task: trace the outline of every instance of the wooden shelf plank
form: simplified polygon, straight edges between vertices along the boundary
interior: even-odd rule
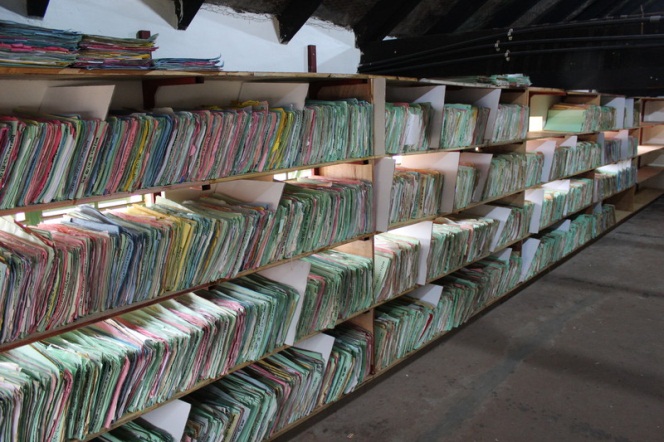
[[[637,157],[645,155],[654,152],[664,149],[664,145],[639,145],[638,148],[637,153]]]
[[[645,166],[638,169],[637,178],[637,184],[641,184],[645,181],[655,177],[664,171],[664,166],[655,166],[651,165],[649,166]]]

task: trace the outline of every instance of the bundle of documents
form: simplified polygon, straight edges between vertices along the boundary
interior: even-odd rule
[[[75,67],[93,69],[150,69],[152,66],[151,54],[157,49],[155,43],[157,36],[156,34],[146,39],[128,38],[119,38],[96,35],[83,35],[79,44],[80,50],[77,58],[73,66]]]
[[[576,212],[592,204],[594,184],[593,180],[585,178],[569,180],[569,190],[558,188],[546,188],[544,191],[544,198],[542,204],[542,210],[540,220],[540,229],[548,226],[562,219],[566,216]]]
[[[530,86],[532,84],[530,80],[529,76],[522,74],[519,73],[515,74],[505,74],[486,76],[477,76],[477,82],[491,84],[498,86],[518,88]]]
[[[622,150],[621,148],[622,144],[622,140],[618,138],[608,139],[610,138],[605,138],[604,143],[603,153],[604,163],[609,164],[621,160],[622,154]]]
[[[375,265],[374,276],[375,302],[386,300],[400,294],[406,290],[413,288],[416,284],[419,266],[419,258],[421,247],[419,240],[412,237],[390,233],[385,233],[374,236],[374,261]]]
[[[493,133],[491,139],[492,142],[503,142],[515,140],[521,140],[525,138],[528,130],[529,108],[526,106],[515,104],[500,104],[499,103]]]
[[[537,173],[539,167],[539,176],[541,176],[541,169],[538,161],[527,161],[528,159],[537,160],[540,156],[530,155],[519,153],[507,153],[492,156],[490,168],[483,194],[482,199],[486,199],[493,198],[513,192],[526,187],[526,180],[527,176],[534,177]]]
[[[619,158],[622,160],[626,160],[637,156],[638,154],[638,146],[639,142],[638,137],[630,136],[629,135],[627,139],[628,141],[628,146],[627,153],[624,158]]]
[[[0,20],[0,66],[21,67],[66,67],[75,61],[78,49],[78,44],[81,39],[81,34],[75,32],[44,28],[30,25]]]
[[[478,184],[479,176],[477,168],[472,163],[459,163],[457,174],[456,189],[454,199],[454,210],[462,209],[471,204],[473,194]]]
[[[220,71],[223,66],[223,62],[220,57],[217,57],[205,59],[206,58],[165,58],[153,59],[153,67],[157,70],[168,70],[191,71]]]
[[[457,216],[448,218],[439,218],[433,225],[433,229],[428,264],[428,279],[436,278],[449,272],[488,253],[499,226],[499,221],[489,218],[470,218]]]
[[[587,104],[559,103],[554,105],[548,110],[546,123],[544,129],[548,131],[567,132],[593,132],[605,130],[611,130],[615,125],[615,108],[612,107]]]
[[[441,148],[451,148],[464,147],[473,144],[475,131],[478,120],[479,108],[468,104],[445,104],[443,112],[443,122],[441,136]]]
[[[302,164],[315,164],[340,160],[348,158],[355,158],[366,157],[368,152],[373,152],[373,105],[365,101],[354,99],[333,101],[307,100],[303,117],[302,150]]]
[[[514,205],[506,206],[510,209],[510,213],[506,221],[497,243],[496,249],[500,249],[507,244],[525,237],[528,233],[534,209],[534,205],[530,201],[525,201],[523,206],[518,206]]]
[[[374,301],[373,278],[373,261],[369,258],[331,250],[310,256],[302,259],[311,264],[311,269],[307,279],[307,286],[300,318],[297,329],[297,339],[302,338],[311,334],[316,331],[333,328],[338,321],[370,307]]]
[[[592,204],[593,200],[593,190],[594,184],[592,179],[584,178],[574,179],[570,180],[570,189],[567,196],[565,215],[574,213]]]
[[[352,323],[344,323],[329,332],[335,339],[323,379],[318,402],[319,406],[337,401],[343,396],[355,390],[358,385],[362,384],[370,373],[373,353],[373,335],[368,331]]]
[[[574,175],[580,172],[595,168],[601,166],[602,156],[602,148],[599,143],[587,141],[578,141],[575,146],[558,146],[555,150],[550,175],[550,180],[554,180]],[[607,150],[613,148],[611,140],[606,140],[604,146],[604,151],[606,156]],[[619,156],[620,148],[620,144],[618,143],[617,151]]]
[[[130,440],[156,442],[178,442],[167,432],[151,424],[143,419],[139,418],[125,424],[92,440],[96,442],[121,442]]]
[[[544,165],[544,155],[540,152],[527,152],[525,155],[526,164],[526,168],[525,187],[532,187],[540,183],[541,181],[543,165]]]
[[[431,121],[433,117],[433,109],[430,103],[385,103],[385,123],[386,125],[385,146],[387,154],[394,154],[418,151],[425,151],[429,148],[430,142]]]
[[[434,337],[433,320],[436,314],[437,305],[433,305],[410,297],[404,296],[376,308],[374,322],[375,345],[374,350],[374,365],[376,372],[384,369],[413,351],[420,348]]]
[[[442,197],[444,177],[443,173],[435,170],[423,170],[407,169],[399,167],[395,170],[391,192],[391,202],[389,222],[393,224],[413,219],[417,219],[435,215],[439,213],[439,208]]]
[[[616,217],[615,206],[611,204],[601,204],[601,212],[597,214],[598,216],[598,227],[599,231],[598,234],[605,231],[616,223]]]
[[[316,404],[325,368],[325,361],[320,353],[296,348],[289,348],[234,373],[187,396],[185,400],[192,405],[183,440],[202,442],[229,441],[260,441],[287,425],[309,414]]]
[[[540,223],[539,228],[541,229],[550,225],[562,219],[565,215],[565,210],[568,193],[560,189],[544,189],[544,197],[542,201],[542,208],[540,218]]]
[[[573,218],[570,224],[565,244],[564,255],[571,253],[572,251],[596,237],[599,233],[598,217],[590,214],[582,214]]]
[[[630,160],[626,160],[618,163],[605,166],[596,169],[594,174],[595,186],[595,200],[601,200],[607,197],[627,189],[636,183],[637,170]]]
[[[435,284],[443,287],[443,293],[441,301],[445,300],[450,306],[447,310],[449,315],[442,321],[443,331],[448,331],[466,322],[475,312],[479,311],[490,301],[503,295],[516,286],[521,269],[521,258],[515,254],[511,254],[509,259],[504,260],[494,257],[488,257],[439,280]]]

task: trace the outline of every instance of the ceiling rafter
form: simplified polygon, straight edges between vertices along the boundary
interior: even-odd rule
[[[485,4],[486,0],[458,0],[456,4],[452,7],[448,13],[443,16],[432,26],[426,31],[425,35],[444,34],[451,33],[462,25],[477,10]]]
[[[357,44],[360,47],[368,43],[382,40],[412,11],[413,11],[422,0],[413,0],[409,1],[395,0],[380,0],[354,25],[353,30],[355,31]]]
[[[288,43],[296,34],[318,8],[323,0],[291,0],[281,13],[276,14],[276,18],[279,24],[279,39],[281,43]]]

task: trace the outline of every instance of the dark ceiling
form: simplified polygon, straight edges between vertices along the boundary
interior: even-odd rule
[[[664,32],[660,14],[664,14],[664,0],[365,0],[206,0],[210,3],[227,6],[239,11],[274,14],[279,23],[281,42],[287,43],[308,18],[312,16],[353,30],[362,55],[359,72],[380,74],[438,78],[513,73],[523,73],[530,76],[534,85],[575,89],[590,89],[633,95],[664,95]]]

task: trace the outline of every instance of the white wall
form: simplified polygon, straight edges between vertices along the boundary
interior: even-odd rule
[[[154,57],[194,57],[207,58],[221,55],[225,63],[224,71],[237,71],[307,72],[306,46],[310,44],[317,45],[318,72],[331,73],[356,73],[361,52],[354,47],[355,39],[353,32],[316,19],[310,19],[288,44],[279,44],[275,23],[270,16],[237,13],[229,8],[204,4],[186,31],[177,31],[173,0],[50,0],[44,20],[25,17],[25,0],[4,0],[0,6],[0,19],[59,29],[67,29],[85,33],[122,37],[135,37],[137,30],[148,30],[159,35]]]

